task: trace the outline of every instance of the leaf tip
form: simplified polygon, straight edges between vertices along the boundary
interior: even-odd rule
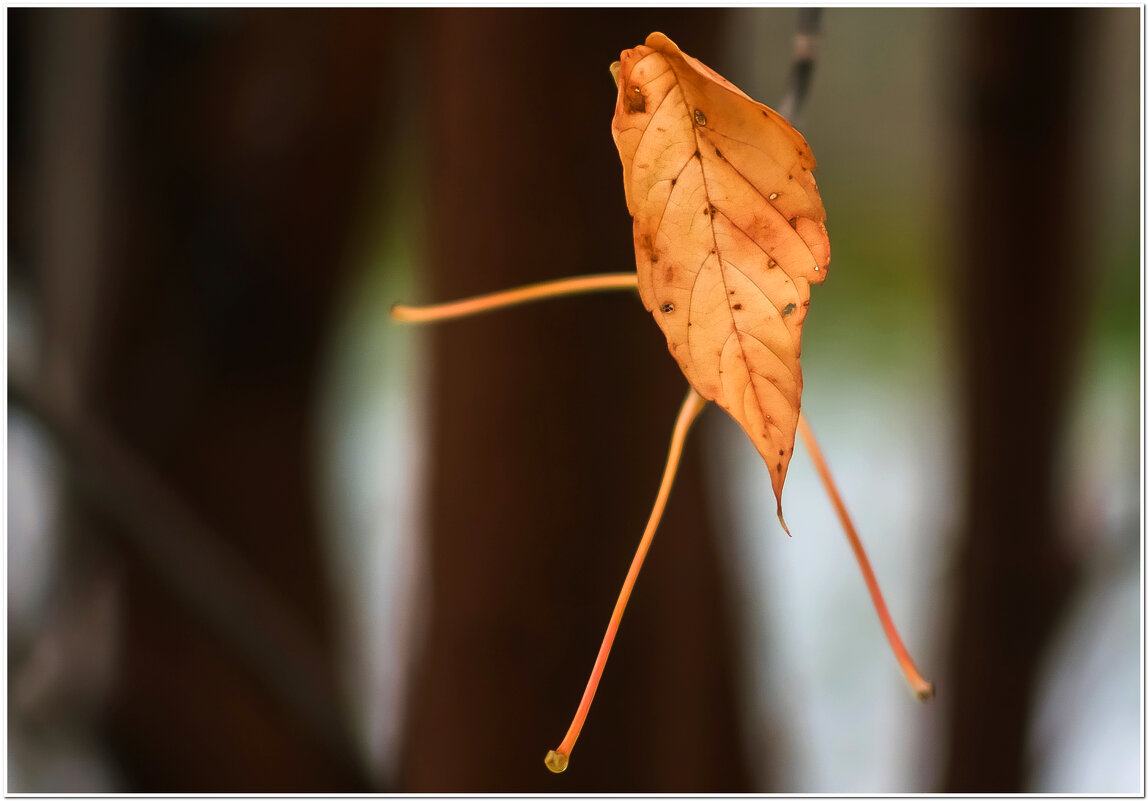
[[[678,50],[676,44],[667,36],[659,31],[655,31],[648,35],[644,45],[655,50]]]
[[[556,774],[564,772],[567,768],[569,763],[569,759],[568,755],[551,749],[547,754],[545,760],[545,765],[551,772]]]
[[[788,537],[792,538],[792,535],[785,521],[782,511],[781,505],[779,500],[777,508],[777,516],[780,523],[783,529]]]

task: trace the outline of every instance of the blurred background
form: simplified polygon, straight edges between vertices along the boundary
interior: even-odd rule
[[[8,10],[7,790],[17,792],[1142,792],[1140,465],[1140,9],[827,9],[810,94],[796,122],[815,152],[834,253],[829,281],[815,289],[804,338],[805,409],[859,528],[907,646],[939,697],[920,705],[904,683],[812,464],[799,444],[785,488],[790,540],[777,526],[767,470],[735,424],[714,408],[701,418],[569,771],[553,777],[541,762],[566,731],[654,497],[685,382],[633,292],[559,300],[422,329],[390,323],[390,304],[435,302],[573,274],[632,270],[632,242],[613,139],[611,61],[658,29],[753,96],[776,105],[787,84],[798,14],[795,9]]]

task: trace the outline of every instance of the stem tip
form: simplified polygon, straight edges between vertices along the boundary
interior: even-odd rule
[[[550,750],[545,759],[545,765],[551,772],[556,774],[564,772],[567,768],[569,763],[569,759],[568,755],[554,750]]]
[[[783,529],[788,537],[792,538],[792,535],[787,525],[783,516],[780,501],[777,507],[777,516],[780,524]]]

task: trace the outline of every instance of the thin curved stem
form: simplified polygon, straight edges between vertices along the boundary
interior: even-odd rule
[[[878,583],[860,539],[831,475],[814,435],[802,413],[799,418],[799,430],[844,529],[863,576],[873,603],[887,638],[902,670],[918,698],[923,701],[933,698],[933,685],[920,675],[901,640],[884,600]]]
[[[698,416],[708,402],[691,388],[683,403],[675,424],[666,465],[661,483],[652,511],[619,595],[578,709],[564,739],[558,748],[548,753],[545,762],[552,772],[559,773],[566,769],[570,754],[583,726],[602,674],[624,611],[663,514],[679,464],[687,434]]]
[[[391,317],[398,322],[425,323],[465,317],[519,304],[561,296],[611,290],[637,288],[637,273],[614,273],[583,276],[539,283],[451,302],[425,306],[409,306],[397,304],[391,308]]]

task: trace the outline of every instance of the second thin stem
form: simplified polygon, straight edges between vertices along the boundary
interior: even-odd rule
[[[416,307],[398,304],[391,308],[391,317],[399,322],[416,323],[435,322],[469,316],[534,301],[562,296],[608,290],[637,288],[637,273],[613,273],[573,277],[538,283],[513,289],[440,304]]]
[[[548,753],[545,762],[550,771],[557,773],[566,769],[571,752],[583,726],[598,685],[628,601],[663,514],[679,464],[686,437],[695,420],[708,402],[691,388],[683,403],[674,428],[668,457],[662,480],[652,511],[619,595],[583,696],[567,734],[558,748]]]
[[[854,525],[835,484],[813,433],[802,414],[799,418],[799,431],[836,511],[864,578],[873,603],[889,643],[910,685],[920,700],[929,700],[933,695],[933,686],[919,674],[902,641],[894,624],[867,556]]]

